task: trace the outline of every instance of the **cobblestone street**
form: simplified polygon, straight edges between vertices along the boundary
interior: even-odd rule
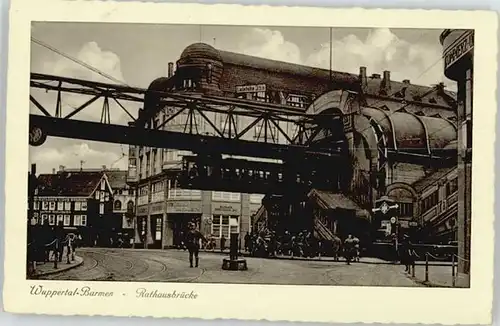
[[[247,258],[248,271],[225,271],[221,269],[223,254],[200,252],[200,268],[189,268],[188,253],[180,250],[154,250],[110,249],[94,248],[79,250],[78,255],[82,257],[84,261],[82,265],[73,269],[53,275],[48,275],[41,278],[56,280],[84,280],[178,282],[221,283],[313,285],[349,285],[372,286],[422,286],[407,277],[402,266],[387,264],[372,258],[362,258],[360,263],[354,263],[348,266],[344,261],[337,262],[314,260],[302,260]]]

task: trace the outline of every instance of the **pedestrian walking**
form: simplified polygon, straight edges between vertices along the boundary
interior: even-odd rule
[[[250,236],[249,232],[246,232],[246,234],[244,238],[244,249],[247,253],[249,251],[250,241]]]
[[[223,234],[220,240],[220,248],[221,252],[224,252],[225,248],[226,239],[224,235]]]
[[[189,229],[186,235],[186,245],[189,252],[189,256],[190,268],[193,268],[193,255],[195,260],[195,267],[199,267],[199,258],[200,240],[207,242],[205,237],[197,230],[195,224],[191,222],[188,225]]]

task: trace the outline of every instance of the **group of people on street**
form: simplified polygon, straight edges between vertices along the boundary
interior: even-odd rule
[[[293,234],[286,230],[281,235],[277,235],[275,231],[267,230],[259,232],[251,232],[246,234],[244,238],[244,247],[245,251],[256,257],[275,257],[279,255],[297,257],[307,257],[311,258],[321,256],[331,256],[338,260],[339,255],[343,255],[348,263],[354,260],[359,261],[360,251],[360,240],[356,237],[350,235],[343,241],[337,237],[331,240],[318,240],[311,231],[304,230]]]
[[[61,221],[58,225],[52,226],[47,224],[41,225],[30,225],[28,228],[28,253],[27,257],[28,263],[28,267],[34,267],[35,262],[41,262],[45,263],[51,261],[62,262],[65,248],[66,252],[67,264],[75,260],[75,256],[76,248],[80,245],[82,238],[80,234],[76,233],[67,233],[64,229],[63,224]]]

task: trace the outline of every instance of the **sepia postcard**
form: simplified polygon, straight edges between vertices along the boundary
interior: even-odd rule
[[[37,2],[12,1],[10,19],[6,146],[5,310],[14,313],[288,321],[448,324],[490,324],[493,296],[494,151],[497,78],[497,18],[495,13],[476,11],[334,9],[322,8],[49,0]]]

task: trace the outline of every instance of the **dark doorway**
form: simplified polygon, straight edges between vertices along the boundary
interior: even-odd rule
[[[153,242],[149,247],[153,249],[161,249],[162,247],[163,231],[163,215],[152,215],[151,218],[151,230]]]

